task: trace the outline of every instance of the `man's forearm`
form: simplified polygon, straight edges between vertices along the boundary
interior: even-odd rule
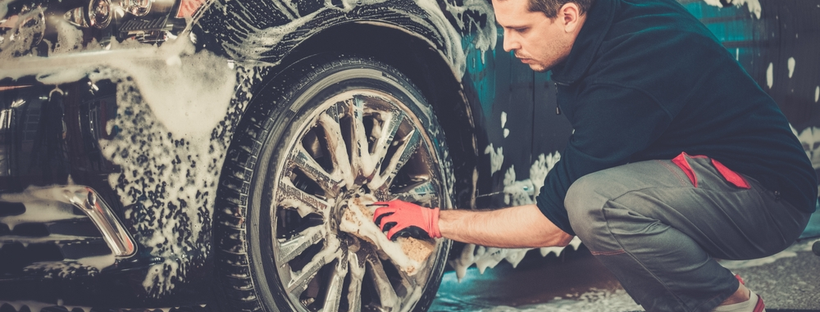
[[[463,210],[441,210],[438,225],[443,237],[462,242],[492,247],[503,247],[507,248],[526,247],[566,246],[573,237],[561,230],[545,217],[535,205],[526,205],[502,209],[485,211]]]

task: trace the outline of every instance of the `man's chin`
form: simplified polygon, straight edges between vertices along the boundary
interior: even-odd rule
[[[540,64],[529,64],[529,66],[533,71],[538,72],[545,72],[549,70],[547,67]]]

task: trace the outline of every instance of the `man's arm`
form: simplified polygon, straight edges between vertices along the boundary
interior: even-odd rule
[[[374,222],[392,239],[401,236],[413,236],[424,235],[435,238],[443,237],[462,242],[492,247],[512,248],[519,247],[533,247],[566,246],[573,237],[559,228],[542,213],[536,205],[527,205],[486,211],[464,210],[444,210],[419,206],[415,204],[398,200],[386,202],[377,202],[372,205],[382,206],[374,211]]]
[[[439,228],[442,236],[457,241],[491,247],[515,248],[520,247],[533,247],[566,246],[573,237],[557,227],[547,218],[543,214],[536,205],[525,205],[495,210],[480,211],[470,210],[441,210],[438,223]]]

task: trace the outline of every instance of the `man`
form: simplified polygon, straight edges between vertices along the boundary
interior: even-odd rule
[[[575,234],[618,279],[630,295],[648,311],[763,311],[763,300],[744,286],[731,272],[718,264],[715,259],[752,259],[777,253],[791,244],[801,233],[815,207],[817,180],[809,160],[774,101],[751,79],[711,32],[674,0],[492,0],[497,22],[504,28],[504,47],[536,71],[552,70],[552,79],[556,82],[558,107],[575,128],[561,160],[548,174],[535,204],[489,211],[430,209],[399,201],[383,202],[373,218],[391,238],[410,228],[420,228],[433,237],[445,237],[458,241],[496,247],[565,246]]]

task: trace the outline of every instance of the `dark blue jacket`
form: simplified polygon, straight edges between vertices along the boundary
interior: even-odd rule
[[[597,0],[591,9],[567,59],[552,70],[552,79],[556,82],[558,106],[575,129],[560,160],[549,173],[537,198],[537,205],[544,214],[562,230],[574,235],[563,202],[570,185],[583,175],[627,163],[653,159],[670,159],[684,151],[691,155],[706,155],[723,163],[726,167],[755,179],[798,209],[809,212],[814,211],[817,194],[817,177],[803,149],[776,103],[756,83],[705,26],[674,0]]]

